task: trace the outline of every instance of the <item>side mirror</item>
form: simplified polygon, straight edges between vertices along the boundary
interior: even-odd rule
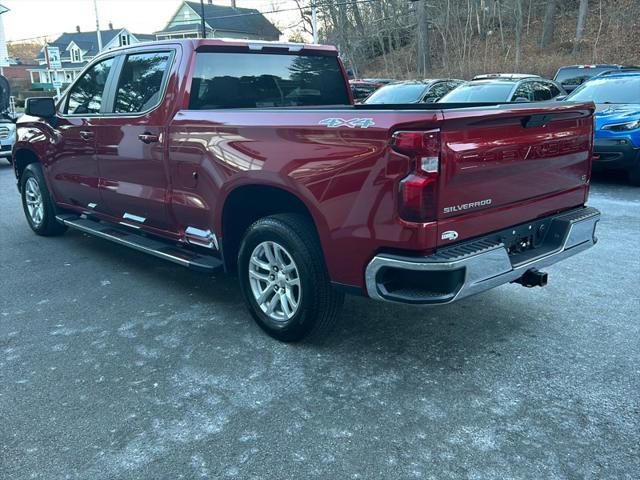
[[[566,99],[567,95],[560,95],[554,98],[556,99],[554,100],[558,101],[562,101]]]
[[[518,97],[516,98],[515,98],[514,102],[519,103],[527,103],[531,101],[528,98],[524,97]]]
[[[55,116],[56,112],[56,108],[54,99],[50,97],[34,97],[30,98],[27,98],[25,104],[25,114],[28,115],[37,117],[48,118]]]

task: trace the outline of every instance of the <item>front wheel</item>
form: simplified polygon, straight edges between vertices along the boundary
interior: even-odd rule
[[[290,342],[299,341],[309,336],[325,335],[336,322],[344,296],[331,286],[325,264],[322,250],[313,225],[308,218],[297,214],[278,214],[258,220],[247,230],[240,248],[238,262],[240,283],[245,300],[253,317],[261,328],[278,340]]]
[[[66,231],[66,227],[58,222],[55,218],[56,207],[49,193],[40,164],[36,163],[32,163],[27,166],[21,176],[21,195],[24,212],[30,227],[37,235],[48,236],[60,235]]]

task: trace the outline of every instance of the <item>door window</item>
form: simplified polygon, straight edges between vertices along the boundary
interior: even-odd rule
[[[65,111],[68,114],[95,114],[100,112],[102,105],[103,94],[107,79],[113,63],[113,58],[109,58],[98,63],[89,68],[84,74],[72,87],[69,93]]]
[[[433,84],[428,91],[425,96],[423,101],[430,101],[432,102],[442,97],[451,90],[447,82],[438,82]]]
[[[517,99],[522,98],[526,99],[529,101],[534,101],[534,87],[533,82],[522,82],[516,90],[512,97],[512,101],[517,101]]]
[[[544,101],[552,99],[554,96],[549,84],[544,83],[540,82],[534,82],[534,97],[535,101]]]
[[[151,53],[141,53],[128,55],[123,65],[116,94],[114,112],[119,113],[138,113],[147,111],[156,106],[161,101],[163,80],[168,69],[171,52],[155,52]]]
[[[553,83],[549,82],[545,82],[545,85],[550,89],[552,96],[552,98],[554,98],[559,95],[560,95],[561,92],[559,88]]]

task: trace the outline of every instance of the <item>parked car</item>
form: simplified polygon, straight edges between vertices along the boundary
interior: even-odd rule
[[[532,74],[512,73],[490,73],[488,74],[482,74],[474,76],[472,80],[485,80],[497,78],[509,79],[514,80],[534,77],[541,78],[537,75]]]
[[[14,122],[11,118],[0,116],[0,157],[4,158],[11,163],[12,159],[12,149],[16,139],[16,126]]]
[[[383,83],[371,82],[363,80],[349,80],[349,82],[353,98],[355,103],[360,103],[370,95],[378,89],[385,85]]]
[[[364,104],[400,104],[423,103],[433,103],[450,91],[463,83],[463,80],[449,79],[427,79],[422,81],[406,81],[393,83],[381,87],[364,100]]]
[[[490,79],[483,79],[473,80],[459,86],[440,99],[438,103],[493,102],[532,102],[552,100],[557,97],[566,95],[565,91],[553,81],[536,76],[513,77],[513,73],[507,76],[497,76]]]
[[[554,80],[564,88],[566,92],[570,93],[587,80],[602,73],[614,70],[635,69],[639,67],[628,66],[616,64],[595,64],[591,65],[578,65],[564,66],[559,68],[554,78]]]
[[[363,78],[365,79],[361,79],[366,82],[379,84],[384,85],[385,85],[396,82],[397,81],[396,79],[382,78]]]
[[[295,46],[268,42],[258,49],[255,41],[203,39],[162,41],[106,51],[93,59],[55,105],[51,98],[28,98],[25,115],[19,120],[14,166],[27,222],[37,235],[57,235],[70,227],[207,273],[219,269],[237,273],[248,309],[261,328],[279,340],[295,341],[329,327],[337,317],[344,291],[390,302],[431,305],[449,303],[512,281],[531,287],[546,284],[546,274],[538,270],[592,247],[599,212],[584,205],[588,195],[593,131],[593,103],[512,104],[466,109],[457,105],[429,104],[382,108],[378,105],[351,105],[346,78],[335,47],[315,45]]]
[[[627,72],[619,71],[606,73],[593,78],[584,83],[567,97],[567,101],[593,101],[597,107],[595,115],[595,136],[593,169],[621,169],[627,171],[631,182],[635,185],[640,186],[640,72]]]

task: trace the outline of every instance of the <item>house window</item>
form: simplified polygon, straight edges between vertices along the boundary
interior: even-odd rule
[[[127,34],[123,34],[121,35],[120,36],[120,46],[125,46],[130,45],[130,36]]]
[[[185,9],[184,12],[184,19],[186,20],[190,20],[191,16],[191,13],[189,9]]]
[[[71,50],[71,59],[72,63],[79,63],[82,61],[81,58],[81,52],[79,48],[75,47],[74,46]]]

